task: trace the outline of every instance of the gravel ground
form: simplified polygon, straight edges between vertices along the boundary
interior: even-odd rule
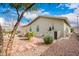
[[[42,53],[49,48],[52,44],[50,45],[46,45],[43,43],[43,39],[34,37],[33,36],[32,40],[28,41],[30,40],[20,40],[20,38],[19,37],[15,37],[14,39],[12,52],[11,53],[12,56],[40,56],[41,54]],[[9,38],[7,37],[4,38],[8,38],[4,40],[4,44],[5,42],[4,46],[4,50],[6,49],[7,42]],[[5,55],[5,51],[4,51],[4,55]],[[55,42],[55,41],[54,40],[54,42]]]
[[[44,39],[33,37],[32,40],[28,41],[29,40],[21,40],[19,39],[21,38],[17,37],[14,38],[13,49],[11,53],[12,56],[70,56],[77,55],[75,56],[79,55],[79,40],[76,39],[79,39],[79,37],[77,37],[74,33],[70,38],[69,40],[69,37],[65,38],[63,38],[56,40],[51,44],[49,45],[45,45],[42,40]],[[8,37],[4,37],[7,38],[7,39],[4,40],[5,45],[4,43],[4,49],[5,49],[7,44],[8,38]]]
[[[59,40],[54,44],[49,47],[46,51],[41,54],[41,56],[78,56],[79,54],[79,39],[78,41],[79,37],[76,36],[76,34],[72,34],[73,35],[69,38],[71,39],[66,40],[68,39],[64,39],[59,41]]]

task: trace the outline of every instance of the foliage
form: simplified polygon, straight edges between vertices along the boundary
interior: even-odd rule
[[[34,33],[33,32],[29,32],[24,35],[28,38],[29,41],[34,35]]]
[[[48,36],[43,37],[45,38],[43,39],[45,44],[50,44],[54,41],[53,40],[52,36],[46,35]]]
[[[75,29],[71,28],[71,32],[74,32],[74,30]]]
[[[30,25],[30,31],[32,31],[32,27]]]

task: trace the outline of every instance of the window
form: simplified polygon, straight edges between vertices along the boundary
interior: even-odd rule
[[[50,32],[52,30],[50,26],[49,29]]]
[[[30,32],[32,32],[32,27],[30,25]]]
[[[37,29],[36,29],[38,33],[39,31],[39,25],[37,25]]]
[[[49,32],[50,31],[54,30],[54,26],[50,26],[49,28]]]
[[[54,30],[54,26],[52,26],[52,30]]]

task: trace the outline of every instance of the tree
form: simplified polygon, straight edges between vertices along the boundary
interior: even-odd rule
[[[72,33],[74,32],[74,28],[72,28],[70,29]]]
[[[11,31],[11,36],[8,42],[7,46],[6,51],[5,50],[6,55],[11,55],[12,46],[13,42],[13,39],[15,35],[17,29],[20,22],[23,17],[24,13],[31,9],[35,9],[33,8],[32,7],[36,4],[34,3],[24,3],[26,4],[20,3],[10,3],[10,5],[9,3],[10,7],[15,9],[18,17],[17,16],[17,21],[13,28],[12,33]],[[10,12],[8,10],[3,13],[8,12]],[[3,5],[2,3],[1,5]],[[19,13],[19,11],[20,11],[20,12]]]
[[[5,50],[6,55],[11,55],[12,46],[13,42],[13,39],[14,37],[19,24],[23,17],[24,13],[30,10],[37,10],[38,9],[35,3],[24,3],[26,4],[22,3],[9,3],[9,5],[10,7],[15,9],[18,17],[17,16],[17,21],[13,28],[13,30],[12,30],[10,38],[7,45],[6,52]],[[6,11],[2,12],[4,14],[10,12],[10,10],[8,8]],[[4,5],[2,6],[5,7],[5,4],[1,3],[0,5]],[[48,6],[50,5],[52,4],[48,4]],[[0,13],[1,13],[1,12],[0,11]]]
[[[2,55],[3,45],[3,37],[2,28],[0,24],[0,55]]]

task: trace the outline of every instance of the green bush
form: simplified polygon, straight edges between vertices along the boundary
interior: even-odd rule
[[[52,36],[47,35],[47,36],[44,37],[44,43],[46,44],[50,44],[54,41],[53,40]]]
[[[74,32],[74,30],[75,29],[71,28],[71,32]]]
[[[34,35],[34,33],[32,32],[27,32],[29,33],[25,33],[27,34],[25,35],[28,39],[29,41]]]

